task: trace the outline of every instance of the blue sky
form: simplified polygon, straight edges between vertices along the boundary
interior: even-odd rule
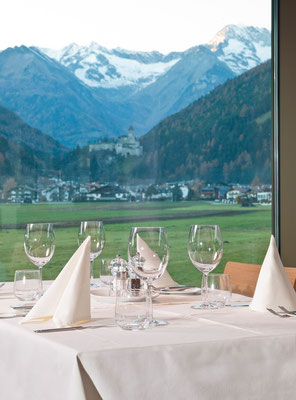
[[[253,25],[270,29],[271,13],[271,0],[142,0],[8,0],[0,3],[0,50],[21,44],[58,49],[75,42],[81,45],[88,45],[92,40],[108,48],[120,47],[131,50],[141,50],[146,51],[157,50],[163,53],[167,53],[171,51],[181,51],[198,44],[206,43],[221,29],[228,24],[234,24]]]

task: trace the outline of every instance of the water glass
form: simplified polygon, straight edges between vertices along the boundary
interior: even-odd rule
[[[26,302],[30,302],[38,300],[42,292],[42,286],[41,275],[40,270],[16,270],[15,273],[13,291],[15,296],[18,300]]]
[[[231,292],[231,287],[230,278],[229,274],[208,274],[208,289],[207,298],[211,309],[212,308],[221,308],[225,306],[230,305],[232,290]],[[202,297],[204,294],[202,291]]]
[[[112,258],[105,258],[100,260],[100,280],[103,284],[105,286],[110,289],[109,290],[109,295],[116,294],[114,293],[113,292],[113,287],[115,287],[116,273],[112,267]]]
[[[117,325],[121,328],[125,330],[141,330],[149,328],[150,323],[150,319],[149,298],[147,295],[147,290],[143,289],[131,289],[127,287],[121,290],[116,291],[115,318]]]
[[[103,283],[104,285],[109,286],[112,282],[115,277],[114,276],[112,272],[112,267],[111,263],[112,259],[110,258],[105,258],[100,260],[100,279]]]

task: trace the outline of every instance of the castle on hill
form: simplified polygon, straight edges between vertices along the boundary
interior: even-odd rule
[[[141,156],[143,153],[143,148],[140,144],[139,140],[135,138],[134,129],[132,126],[128,129],[128,135],[119,137],[117,140],[99,139],[95,144],[89,144],[89,152],[96,151],[113,151],[117,154],[125,157],[130,156]]]

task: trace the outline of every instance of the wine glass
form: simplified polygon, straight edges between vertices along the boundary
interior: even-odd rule
[[[24,249],[27,256],[33,264],[39,268],[41,280],[42,282],[42,270],[43,266],[47,264],[51,259],[54,253],[55,249],[55,236],[53,228],[53,224],[49,223],[31,223],[27,224],[25,233],[24,238]]]
[[[100,255],[104,248],[105,242],[105,237],[104,226],[102,221],[81,221],[78,236],[78,243],[80,246],[89,235],[91,239],[90,244],[90,274],[91,286],[95,287],[100,285],[93,282],[94,277],[93,264],[94,260]]]
[[[221,260],[223,252],[223,243],[220,229],[218,225],[191,225],[190,230],[188,244],[188,253],[191,261],[195,267],[203,273],[202,294],[203,292],[203,304],[192,306],[192,308],[200,308],[205,309],[212,308],[208,300],[208,274],[217,267]]]
[[[130,232],[128,248],[128,258],[131,266],[136,275],[147,283],[148,299],[149,302],[150,326],[165,325],[167,321],[157,321],[153,319],[153,312],[151,292],[152,292],[152,282],[162,276],[167,266],[169,258],[169,248],[165,229],[161,227],[133,227]]]

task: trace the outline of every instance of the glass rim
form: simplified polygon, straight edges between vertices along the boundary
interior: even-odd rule
[[[80,224],[89,223],[95,223],[99,224],[102,223],[103,225],[103,221],[101,220],[84,220],[80,221]]]
[[[200,224],[191,224],[190,227],[194,227],[209,228],[214,228],[218,227],[220,230],[220,225],[216,224],[211,225],[209,224],[204,224],[206,225]]]
[[[147,227],[133,227],[129,228],[132,230],[141,229],[149,229],[153,230],[151,229],[160,230],[165,230],[165,227],[158,226],[152,227],[154,226],[151,226]]]
[[[52,222],[31,222],[26,224],[27,227],[31,225],[49,225],[53,226],[54,223]]]
[[[38,269],[21,269],[19,270],[15,270],[15,274],[13,275],[16,275],[16,273],[34,273],[34,274],[36,273],[40,275],[40,270]]]

